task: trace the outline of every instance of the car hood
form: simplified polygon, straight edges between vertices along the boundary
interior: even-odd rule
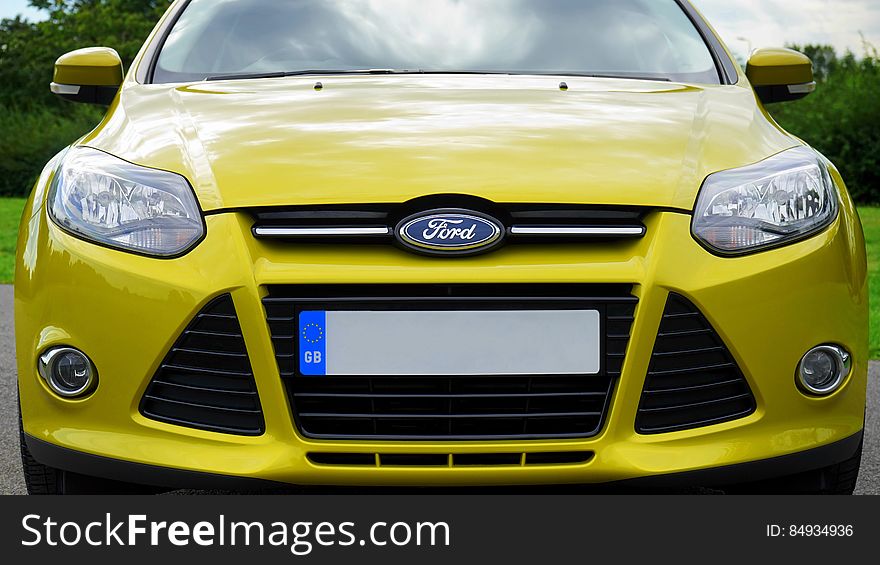
[[[699,87],[649,81],[582,78],[452,75],[308,77],[212,82],[183,85],[140,85],[129,82],[101,125],[79,142],[139,164],[179,172],[192,182],[204,211],[259,206],[402,202],[429,194],[468,194],[499,202],[629,205],[691,209],[702,181],[710,173],[757,162],[800,143],[782,131],[761,110],[751,89],[735,86]]]

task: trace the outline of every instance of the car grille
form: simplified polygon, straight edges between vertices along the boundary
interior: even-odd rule
[[[642,434],[655,434],[701,427],[742,418],[754,412],[756,405],[754,397],[740,369],[722,340],[696,306],[680,295],[670,294],[663,316],[642,395],[636,422],[636,430]]]
[[[264,420],[248,355],[231,296],[224,295],[211,301],[192,321],[171,349],[147,389],[140,406],[140,412],[147,418],[180,426],[238,435],[261,435],[264,430]]]
[[[295,240],[301,243],[336,243],[389,244],[394,240],[394,229],[400,221],[414,213],[441,208],[469,209],[487,214],[499,220],[507,229],[506,240],[510,243],[538,243],[550,241],[554,243],[575,243],[587,240],[638,239],[646,236],[644,218],[651,210],[647,208],[627,207],[605,207],[545,204],[498,204],[479,199],[460,196],[420,198],[405,204],[372,204],[337,206],[316,206],[253,208],[247,210],[254,219],[252,233],[259,239]],[[586,230],[578,235],[578,230]]]
[[[299,430],[306,437],[324,439],[443,440],[579,438],[595,436],[601,429],[615,384],[622,367],[637,301],[628,285],[402,285],[304,286],[270,287],[268,296],[263,300],[279,367]],[[411,309],[503,309],[556,308],[596,309],[600,312],[605,335],[600,375],[560,376],[423,376],[303,377],[297,375],[296,322],[300,309],[386,309],[404,303]]]

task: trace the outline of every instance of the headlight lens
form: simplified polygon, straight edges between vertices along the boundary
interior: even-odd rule
[[[49,212],[54,221],[64,229],[83,238],[112,247],[143,254],[161,257],[177,256],[189,250],[204,236],[205,230],[201,214],[192,189],[184,177],[174,173],[138,166],[97,150],[86,148],[74,148],[66,155],[53,183],[49,199]]]
[[[838,212],[838,193],[827,167],[816,152],[806,147],[800,147],[782,153],[755,165],[714,174],[708,177],[704,184],[697,202],[692,229],[695,238],[712,250],[724,254],[740,254],[801,239],[822,230],[833,222]]]

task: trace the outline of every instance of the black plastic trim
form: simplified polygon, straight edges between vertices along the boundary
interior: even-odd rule
[[[347,466],[376,467],[376,456],[372,453],[351,453],[309,452],[306,456],[311,463],[321,466]]]
[[[814,93],[812,91],[792,93],[790,87],[796,85],[769,85],[765,86],[752,86],[761,102],[766,105],[800,100]],[[806,86],[811,83],[805,83]],[[815,82],[812,83],[815,86]]]
[[[255,491],[281,488],[291,486],[260,479],[205,473],[132,462],[90,454],[55,445],[25,434],[26,445],[34,459],[44,465],[70,472],[117,481],[177,489],[213,489]]]
[[[176,25],[181,16],[191,2],[191,0],[186,0],[178,5],[176,12],[169,15],[158,31],[141,60],[139,61],[135,77],[136,81],[142,84],[153,84],[155,71],[160,54],[171,32]]]
[[[262,207],[240,209],[235,211],[249,214],[254,220],[250,231],[257,240],[295,242],[303,244],[325,244],[394,245],[402,250],[423,255],[451,258],[464,257],[491,252],[506,245],[519,244],[575,243],[580,244],[598,241],[622,241],[642,238],[648,235],[644,220],[648,214],[664,210],[650,207],[536,203],[498,203],[467,195],[448,194],[422,197],[402,203]],[[434,249],[429,246],[411,244],[401,236],[401,229],[408,221],[425,216],[444,213],[471,215],[487,221],[502,231],[497,238],[476,248],[458,249]],[[380,234],[313,234],[309,235],[259,234],[259,230],[269,228],[385,228],[388,232]],[[575,234],[557,233],[531,234],[514,232],[522,228],[628,228],[635,229],[638,233],[620,234],[588,233]]]
[[[676,0],[676,1],[698,31],[702,37],[714,60],[721,85],[732,85],[738,83],[738,75],[735,65],[718,37],[709,26],[707,22],[689,2],[684,0]]]
[[[477,467],[520,466],[523,459],[523,453],[484,453],[462,454],[453,454],[452,458],[454,467]]]
[[[284,285],[267,287],[268,295],[263,300],[280,376],[284,382],[298,432],[309,438],[327,440],[448,441],[550,439],[592,437],[600,433],[606,422],[628,342],[638,298],[632,295],[632,285],[551,284],[547,285],[424,284],[400,285]],[[417,419],[405,413],[387,414],[373,408],[369,413],[360,411],[305,409],[302,400],[334,400],[347,391],[313,389],[311,385],[330,381],[314,381],[298,375],[295,320],[302,309],[337,310],[393,310],[415,308],[434,310],[488,310],[508,308],[519,310],[554,308],[599,310],[601,317],[601,365],[599,374],[590,376],[596,380],[596,393],[581,397],[602,400],[601,411],[597,405],[588,417],[598,419],[594,430],[500,433],[486,432],[476,433],[386,433],[376,429],[359,433],[339,433],[313,429],[307,424],[318,419],[335,419],[353,424],[355,420],[371,420],[375,424],[394,420]],[[478,410],[455,414],[431,412],[435,419],[486,420],[505,416],[499,413],[480,415]],[[425,399],[449,398],[450,402],[461,397],[439,391],[425,394],[396,391],[408,398]],[[505,418],[575,418],[567,411],[563,413],[508,414]],[[329,377],[342,384],[352,379],[372,386],[380,377]],[[365,398],[375,401],[389,398],[371,390],[347,398]],[[403,390],[417,385],[418,377],[397,377]],[[453,382],[458,379],[476,379],[481,377],[462,375],[437,377],[437,382]],[[483,396],[488,402],[512,397],[502,393]],[[529,380],[538,376],[491,376],[491,378]],[[571,376],[547,375],[547,378],[571,379]],[[565,398],[571,395],[554,395],[539,398]],[[614,324],[628,326],[615,329]]]
[[[726,466],[617,481],[616,485],[646,488],[666,488],[692,486],[723,486],[755,482],[812,471],[840,463],[853,457],[862,443],[864,431],[860,431],[846,439],[819,447],[795,453],[766,459]]]
[[[231,294],[226,293],[213,298],[194,315],[169,350],[150,382],[140,401],[139,412],[145,417],[155,421],[183,427],[239,436],[259,436],[265,433],[265,421],[253,371]],[[233,360],[240,363],[238,371],[231,370],[225,365],[221,368],[214,366],[197,366],[185,360],[179,361],[178,356],[192,355],[192,348],[185,347],[193,334],[200,335],[197,329],[203,320],[213,320],[235,325],[239,332],[227,336],[238,341],[234,354],[221,357],[224,364]],[[207,398],[173,398],[162,392],[163,387],[189,391]],[[177,383],[168,379],[175,374],[198,375],[201,380],[196,383]],[[233,404],[249,399],[249,406],[211,403],[211,395],[216,402],[218,394],[226,399],[235,399]],[[244,422],[229,423],[227,418],[235,415],[251,416],[252,420],[246,426]],[[201,411],[200,418],[186,417],[179,412],[188,408]],[[174,407],[178,407],[178,412],[170,413],[156,410],[156,404]],[[241,381],[241,389],[233,389],[229,385],[228,379]],[[227,420],[205,417],[206,412],[210,414],[226,414]],[[219,352],[212,349],[197,352],[216,357]],[[218,378],[222,382],[211,381]]]
[[[667,299],[645,380],[635,423],[636,432],[645,435],[659,434],[704,427],[747,417],[758,408],[749,384],[727,345],[706,317],[692,301],[672,291]],[[699,358],[712,355],[711,359]]]
[[[120,90],[119,86],[76,85],[80,90],[75,94],[69,94],[54,92],[55,95],[70,102],[103,106],[110,106]]]

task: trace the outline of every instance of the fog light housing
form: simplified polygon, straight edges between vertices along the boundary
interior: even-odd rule
[[[74,398],[83,396],[93,391],[97,382],[97,372],[91,360],[83,353],[76,349],[68,347],[57,347],[47,351],[39,357],[38,366],[38,372],[54,393],[65,398]]]
[[[852,369],[852,359],[848,351],[836,345],[822,345],[812,349],[805,354],[798,367],[797,378],[799,387],[809,394],[819,396],[827,396],[838,390]]]

